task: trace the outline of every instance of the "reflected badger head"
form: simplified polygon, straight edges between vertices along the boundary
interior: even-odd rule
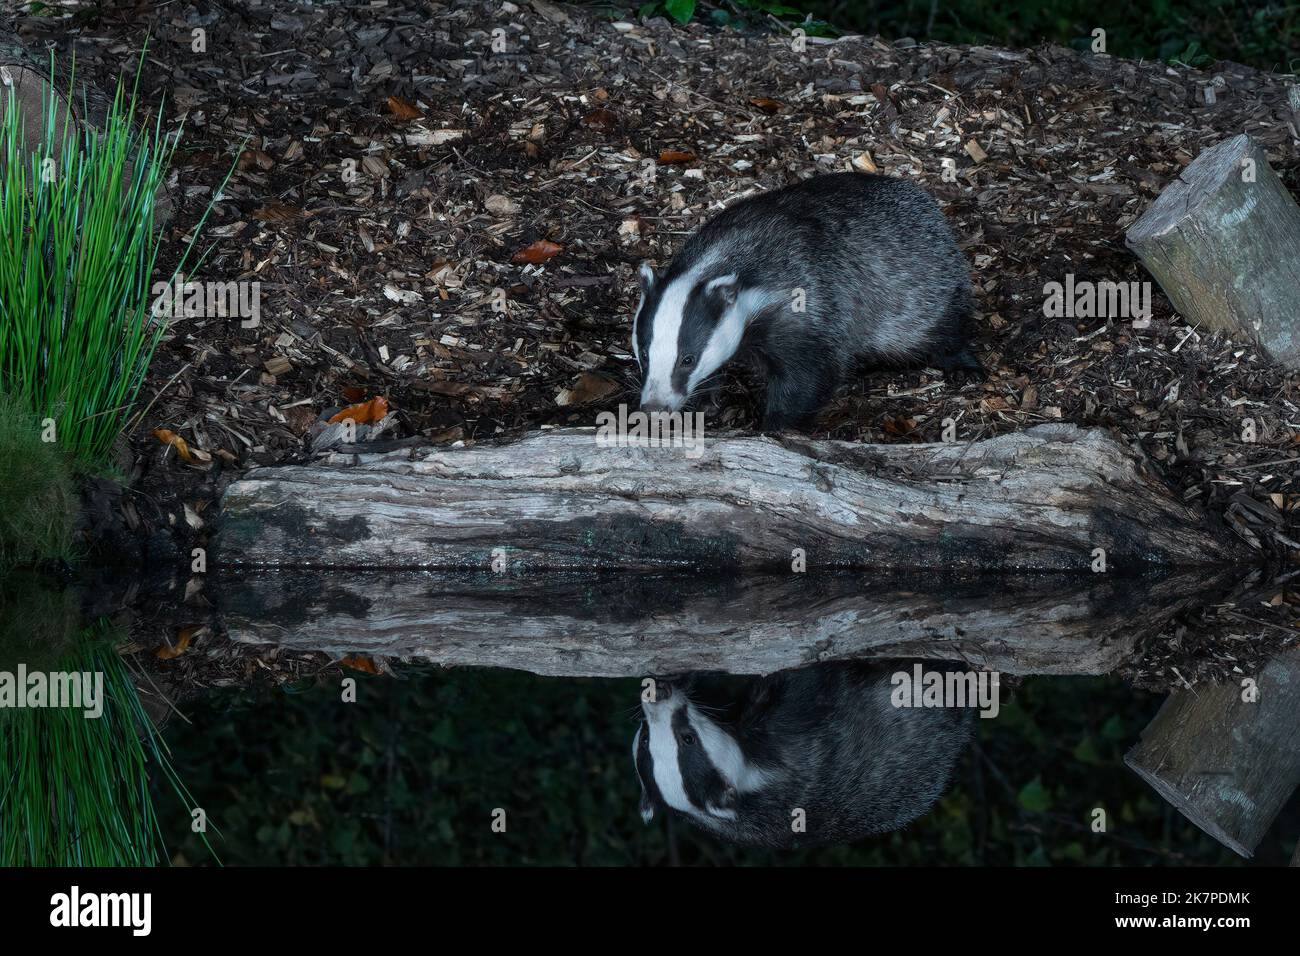
[[[900,708],[891,703],[891,675],[901,665],[829,662],[759,678],[691,677],[651,683],[641,701],[642,720],[633,740],[634,763],[641,786],[640,813],[648,824],[659,811],[671,812],[731,843],[779,848],[797,848],[847,842],[902,827],[928,811],[943,793],[973,728],[972,711],[964,708]]]
[[[711,821],[735,820],[737,804],[743,795],[759,791],[769,779],[763,770],[747,758],[734,734],[722,723],[709,716],[701,703],[691,699],[690,681],[674,682],[655,680],[650,694],[642,700],[642,722],[634,737],[633,756],[642,791],[640,809],[643,820],[649,823],[660,806],[673,809],[708,827]]]

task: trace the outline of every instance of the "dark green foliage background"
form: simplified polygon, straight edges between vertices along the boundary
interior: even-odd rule
[[[1045,41],[1087,49],[1093,28],[1106,30],[1108,52],[1122,57],[1176,60],[1200,66],[1218,59],[1228,59],[1279,72],[1292,72],[1300,62],[1300,4],[1241,0],[1153,0],[1137,3],[1101,2],[1094,0],[901,0],[897,3],[854,0],[657,0],[640,8],[643,12],[662,13],[683,21],[695,18],[722,24],[771,22],[769,12],[789,24],[811,16],[816,24],[827,24],[844,32],[959,43],[988,43],[1012,48],[1033,46]]]
[[[1122,756],[1159,706],[1159,699],[1105,679],[1034,678],[1027,681],[997,719],[979,721],[979,750],[966,753],[956,785],[931,814],[906,831],[844,847],[784,854],[727,847],[684,826],[642,825],[637,811],[638,789],[629,754],[639,682],[542,678],[515,672],[407,668],[401,680],[358,676],[358,703],[344,704],[336,684],[246,695],[218,690],[187,710],[193,724],[173,721],[166,731],[180,777],[224,835],[212,842],[226,864],[762,864],[1141,865],[1234,864],[1242,862],[1180,817],[1122,764]],[[176,800],[159,799],[160,813],[175,807],[167,844],[192,863],[209,860]],[[1259,862],[1284,863],[1300,830],[1294,805],[1259,850]],[[1095,805],[1108,811],[1109,833],[1095,835],[1088,825]],[[491,832],[491,814],[499,806],[507,811],[507,833]]]

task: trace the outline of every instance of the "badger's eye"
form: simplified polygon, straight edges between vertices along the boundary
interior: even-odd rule
[[[682,733],[680,736],[681,743],[686,746],[693,746],[696,742],[696,738],[694,734],[688,731]]]
[[[690,368],[695,364],[696,358],[692,355],[686,355],[681,358],[681,365],[685,368]]]

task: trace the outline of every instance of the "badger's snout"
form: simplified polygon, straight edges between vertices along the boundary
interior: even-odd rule
[[[670,413],[680,411],[685,403],[685,397],[672,394],[665,394],[661,392],[652,392],[648,390],[642,393],[640,404],[640,410],[648,414],[661,413]]]
[[[649,693],[642,695],[642,709],[648,719],[652,712],[657,711],[661,714],[676,709],[677,698],[682,697],[682,690],[674,682],[654,677]]]

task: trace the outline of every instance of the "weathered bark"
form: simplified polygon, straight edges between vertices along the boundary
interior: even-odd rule
[[[848,572],[710,578],[702,575],[606,574],[379,573],[281,570],[223,574],[217,592],[221,617],[232,640],[334,654],[364,653],[452,665],[514,668],[545,675],[619,677],[707,670],[760,674],[830,659],[915,657],[957,660],[1008,673],[1093,674],[1108,672],[1128,655],[1136,639],[1159,630],[1171,616],[1194,602],[1210,601],[1231,582],[1232,572],[1190,572],[1131,578],[1068,575],[955,579],[935,575],[885,578]]]
[[[671,447],[602,447],[590,428],[541,433],[512,444],[370,455],[333,455],[322,464],[258,469],[226,489],[217,555],[225,566],[266,567],[566,570],[636,570],[697,569],[713,573],[789,569],[802,551],[808,570],[837,568],[996,571],[1091,571],[1104,550],[1105,574],[1123,574],[1157,566],[1221,564],[1241,560],[1244,548],[1202,513],[1177,501],[1161,482],[1143,473],[1130,452],[1100,431],[1053,424],[970,444],[868,445],[797,438],[730,437],[707,439],[698,458]]]
[[[1191,324],[1207,328],[1238,330],[1253,336],[1273,358],[1292,367],[1300,367],[1300,254],[1300,208],[1267,162],[1266,154],[1244,133],[1202,152],[1161,194],[1149,210],[1129,229],[1125,241],[1163,288],[1174,307]]]
[[[1274,819],[1300,782],[1300,649],[1276,657],[1257,675],[1258,699],[1253,702],[1243,700],[1244,688],[1238,682],[1172,693],[1142,735],[1141,742],[1126,755],[1125,762],[1193,823],[1242,856],[1251,857]]]

